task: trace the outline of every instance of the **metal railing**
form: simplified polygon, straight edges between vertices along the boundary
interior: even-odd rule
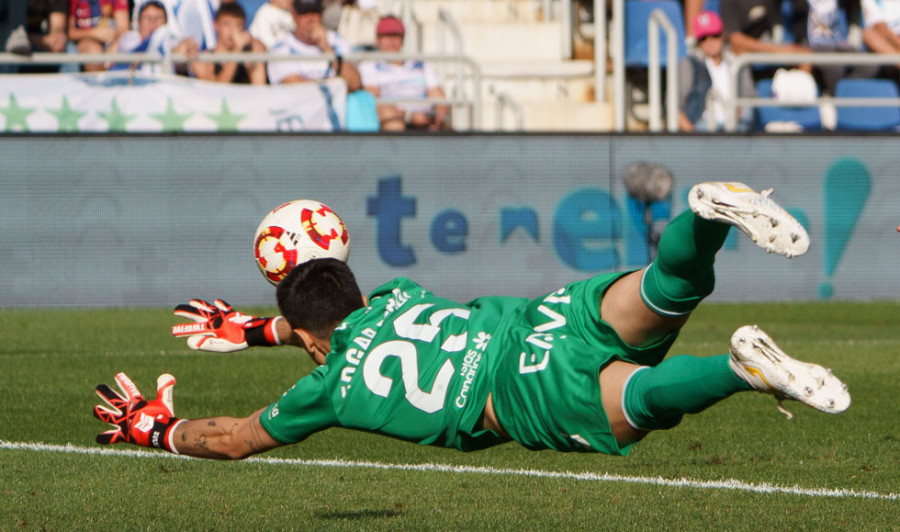
[[[625,0],[613,0],[613,34],[610,41],[614,43],[612,48],[613,64],[613,86],[614,130],[618,132],[624,132],[626,127],[625,68],[625,29],[624,22]]]
[[[608,51],[607,28],[606,0],[593,0],[594,20],[594,60],[595,82],[595,98],[597,102],[606,102],[606,60]]]
[[[515,120],[515,131],[524,131],[524,112],[521,106],[505,92],[497,92],[495,95],[496,100],[495,119],[495,129],[498,131],[505,131],[505,122],[506,110],[508,109],[513,113]]]
[[[290,61],[315,62],[335,60],[336,54],[323,54],[315,56],[299,56],[263,53],[243,53],[215,54],[204,52],[195,57],[176,54],[164,56],[152,53],[81,54],[59,53],[35,53],[30,56],[24,56],[0,52],[0,64],[24,64],[43,65],[100,63],[107,64],[156,64],[167,73],[172,73],[174,65],[195,62],[213,63],[230,62],[252,63],[257,62]],[[354,63],[373,60],[400,61],[411,59],[440,63],[455,63],[460,85],[464,80],[470,80],[473,86],[471,98],[466,97],[464,91],[455,92],[453,97],[442,99],[428,98],[395,100],[379,98],[376,103],[424,103],[452,105],[454,112],[454,126],[459,123],[455,120],[457,108],[463,108],[467,110],[468,117],[467,130],[481,130],[481,109],[482,75],[480,67],[472,58],[462,55],[449,55],[366,52],[342,55],[344,61]],[[467,76],[462,75],[463,70],[467,70]]]
[[[443,56],[450,55],[462,57],[464,54],[464,41],[461,29],[451,14],[443,8],[439,8],[438,13],[437,38],[437,49],[439,54]],[[454,69],[454,81],[452,98],[457,99],[465,99],[465,94],[463,88],[463,73],[458,64]],[[446,63],[439,66],[438,73],[441,79],[447,80]],[[447,32],[449,32],[453,40],[452,44],[453,52],[448,54],[447,49]],[[475,97],[480,100],[480,84],[479,82],[478,91]]]
[[[848,53],[824,53],[818,52],[809,54],[777,54],[747,53],[735,57],[730,66],[730,80],[729,95],[725,102],[726,116],[725,132],[736,132],[738,121],[738,112],[741,107],[815,107],[824,102],[839,107],[871,107],[900,106],[900,98],[879,98],[819,97],[807,103],[799,104],[795,102],[777,100],[773,98],[763,98],[739,97],[737,93],[740,71],[752,65],[792,65],[801,64],[824,65],[893,65],[900,64],[900,54]]]
[[[667,64],[666,69],[667,87],[667,106],[666,113],[667,131],[672,132],[678,132],[678,33],[673,24],[662,9],[655,9],[650,14],[648,23],[649,107],[650,111],[649,124],[650,131],[657,132],[662,130],[661,118],[662,112],[662,92],[660,71],[661,67],[659,36],[660,25],[667,36]]]

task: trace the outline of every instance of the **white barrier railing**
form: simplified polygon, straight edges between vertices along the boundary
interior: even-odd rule
[[[204,52],[192,58],[179,54],[168,56],[150,53],[84,54],[54,53],[35,53],[28,57],[6,53],[0,53],[0,64],[33,64],[42,65],[99,63],[110,64],[127,64],[134,65],[142,63],[157,64],[168,72],[172,72],[174,64],[194,62],[218,63],[225,62],[246,62],[301,61],[305,62],[329,60],[335,59],[335,54],[324,54],[316,56],[301,56],[261,53],[247,53],[215,54]],[[446,55],[367,52],[343,55],[343,61],[355,63],[371,60],[399,61],[411,59],[442,63],[455,63],[460,86],[465,78],[470,80],[473,86],[471,98],[467,98],[461,88],[454,97],[443,99],[427,98],[396,100],[378,98],[377,103],[420,103],[445,104],[469,110],[467,129],[476,131],[481,129],[481,97],[482,75],[480,67],[473,59],[462,55]],[[461,75],[464,68],[469,72],[466,76]]]
[[[667,88],[667,106],[666,113],[667,131],[672,132],[678,132],[678,33],[673,24],[662,9],[656,9],[651,12],[648,20],[649,106],[650,110],[649,127],[651,132],[658,132],[662,130],[661,117],[662,111],[661,63],[659,39],[659,31],[660,25],[667,36],[667,64],[666,68]]]
[[[499,92],[495,94],[496,99],[495,120],[495,130],[500,131],[505,131],[505,117],[507,108],[511,110],[515,119],[515,123],[514,130],[518,132],[524,131],[524,112],[521,106],[505,92]]]
[[[460,27],[450,13],[443,8],[439,8],[438,13],[437,41],[438,53],[443,56],[450,56],[463,57],[464,41]],[[458,64],[454,70],[455,82],[453,88],[453,99],[465,99],[465,92],[463,89],[463,71]],[[446,34],[449,31],[453,39],[453,52],[449,55],[446,49],[447,45]],[[446,70],[443,63],[438,71],[441,79],[446,79]],[[480,81],[477,88],[479,92],[473,97],[479,101],[478,107],[480,112]]]
[[[725,132],[736,132],[738,121],[738,112],[741,107],[815,107],[822,103],[828,103],[838,107],[869,107],[900,106],[900,98],[853,98],[819,97],[809,103],[803,104],[787,101],[780,101],[773,98],[761,98],[739,97],[737,93],[740,71],[752,65],[794,65],[801,64],[824,65],[893,65],[900,64],[900,54],[848,53],[829,53],[818,52],[809,54],[777,54],[747,53],[735,57],[730,66],[730,78],[729,97],[725,100],[726,116]]]
[[[594,24],[594,65],[595,87],[595,98],[597,102],[607,102],[606,88],[607,84],[606,63],[608,48],[606,0],[593,0]]]
[[[614,130],[618,132],[624,132],[626,127],[625,74],[625,29],[624,22],[625,0],[613,0],[613,33],[611,37],[613,62],[613,80]]]

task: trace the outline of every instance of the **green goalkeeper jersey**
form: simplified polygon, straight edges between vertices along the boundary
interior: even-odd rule
[[[492,431],[474,431],[487,400],[492,368],[484,360],[493,333],[512,309],[527,301],[519,298],[492,297],[477,299],[465,305],[437,297],[407,278],[398,278],[371,292],[368,306],[349,315],[332,336],[332,350],[326,358],[326,363],[298,382],[264,413],[260,421],[273,438],[284,443],[299,442],[315,431],[336,426],[378,433],[418,443],[472,450],[503,442]]]
[[[437,297],[406,278],[398,278],[372,292],[368,307],[355,311],[335,330],[326,363],[298,382],[264,412],[260,422],[272,437],[283,443],[299,442],[314,432],[336,426],[378,433],[418,443],[473,450],[505,442],[492,431],[475,430],[490,393],[499,422],[515,441],[529,448],[626,454],[631,446],[617,446],[600,400],[599,371],[613,359],[653,366],[662,360],[678,333],[673,333],[648,348],[637,349],[626,345],[600,316],[600,301],[607,288],[624,274],[616,272],[579,281],[536,300],[506,297],[483,297],[464,305]]]

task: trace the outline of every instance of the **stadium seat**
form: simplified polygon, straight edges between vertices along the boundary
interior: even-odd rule
[[[627,67],[647,67],[649,63],[648,52],[648,20],[651,12],[657,9],[662,9],[668,17],[677,31],[678,53],[679,60],[686,55],[685,41],[685,27],[683,11],[680,3],[674,0],[626,0],[625,5],[625,63]],[[667,44],[664,31],[660,30],[660,44],[661,66],[665,67],[667,63]]]
[[[837,111],[837,129],[844,130],[894,130],[900,126],[900,106],[895,105],[888,107],[848,107],[838,106]],[[845,97],[866,98],[900,98],[900,91],[895,81],[883,79],[843,79],[838,82],[835,90],[837,98]]]
[[[818,105],[806,107],[757,107],[756,110],[760,128],[764,129],[767,124],[774,122],[793,122],[798,124],[805,130],[819,130],[822,126]],[[757,96],[761,98],[772,98],[772,79],[765,79],[757,82],[756,87]]]
[[[709,11],[713,11],[720,14],[720,0],[706,0],[703,5],[703,10]]]
[[[256,12],[260,7],[268,2],[268,0],[237,0],[237,3],[244,9],[246,16],[246,24],[248,28],[252,22]]]

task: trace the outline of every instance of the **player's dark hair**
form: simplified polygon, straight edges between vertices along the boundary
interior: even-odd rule
[[[330,338],[334,328],[351,313],[363,306],[362,295],[354,275],[347,264],[337,259],[326,258],[307,261],[297,266],[279,283],[276,293],[279,310],[291,327],[305,329],[317,337],[325,339]]]
[[[246,22],[246,11],[236,2],[234,3],[223,3],[215,15],[215,20],[219,20],[220,16],[226,15],[242,19]]]

